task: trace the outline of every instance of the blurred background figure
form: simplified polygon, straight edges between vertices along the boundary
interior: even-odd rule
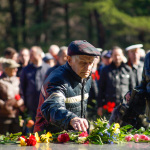
[[[44,57],[43,56],[43,61],[49,65],[50,67],[54,67],[56,64],[55,58],[49,53],[46,53]]]
[[[60,49],[59,48],[57,45],[51,45],[49,48],[49,53],[56,59],[56,63],[58,60],[58,54]]]
[[[61,46],[57,56],[57,64],[53,67],[48,70],[45,77],[46,79],[48,75],[54,70],[58,67],[65,64],[67,60],[67,51],[68,47],[64,46],[62,46],[62,48]]]
[[[11,47],[7,47],[4,51],[4,57],[6,58],[16,60],[14,61],[18,62],[18,55],[17,51],[13,48]]]
[[[30,54],[29,49],[25,48],[22,48],[19,53],[18,64],[19,62],[20,66],[18,69],[17,76],[20,77],[22,69],[29,64],[30,56]]]
[[[1,62],[3,66],[3,71],[4,71],[0,78],[0,130],[0,134],[6,134],[6,132],[12,133],[16,133],[21,131],[21,129],[19,123],[19,114],[18,112],[20,107],[24,104],[23,100],[20,96],[20,81],[17,76],[16,78],[17,70],[17,69],[20,65],[15,61],[11,59],[3,59],[3,61]]]
[[[98,109],[97,112],[99,116],[102,116],[103,114],[103,106],[107,104],[109,102],[115,102],[116,106],[120,104],[120,103],[127,91],[131,90],[134,86],[135,85],[132,74],[132,71],[130,67],[124,63],[123,64],[123,60],[124,56],[123,51],[120,47],[116,46],[117,47],[113,47],[112,52],[112,63],[109,65],[104,67],[101,72],[100,76],[99,85],[99,91],[97,101],[98,105]]]
[[[145,50],[141,48],[140,49],[140,61],[143,61],[143,63],[146,55],[146,54]]]
[[[136,85],[135,86],[141,85],[140,84],[142,79],[142,75],[144,63],[143,61],[140,61],[141,56],[140,53],[140,49],[144,46],[141,44],[135,44],[137,45],[132,45],[126,48],[126,50],[128,54],[128,60],[127,64],[132,68],[133,73]]]
[[[22,72],[20,77],[21,85],[21,89],[23,96],[24,102],[27,109],[28,113],[31,117],[33,121],[35,121],[36,111],[38,106],[39,98],[41,87],[43,83],[45,78],[45,74],[50,67],[49,65],[42,61],[43,50],[40,48],[42,47],[34,46],[30,48],[30,60],[31,64],[28,65],[22,69]],[[33,127],[29,129],[29,132],[33,133]]]
[[[60,47],[60,50],[58,54],[58,61],[59,65],[64,65],[66,63],[67,59],[67,51],[68,47],[64,46]]]
[[[101,72],[103,67],[108,65],[111,64],[112,60],[111,55],[112,54],[111,50],[105,50],[102,52],[100,65],[98,71],[99,69],[99,75]]]
[[[2,56],[0,59],[0,77],[3,73],[2,61],[4,58]]]

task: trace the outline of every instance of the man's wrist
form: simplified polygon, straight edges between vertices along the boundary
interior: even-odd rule
[[[2,100],[0,100],[0,108],[3,108],[5,104],[6,103]]]

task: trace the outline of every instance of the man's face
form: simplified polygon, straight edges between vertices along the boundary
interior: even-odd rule
[[[28,50],[24,49],[25,50],[21,51],[20,55],[20,59],[23,64],[25,63],[29,63],[28,62],[30,58],[30,55]]]
[[[41,60],[41,57],[39,53],[38,55],[36,49],[32,48],[30,51],[30,60],[34,65],[40,58]]]
[[[123,53],[121,49],[114,49],[112,55],[112,59],[114,63],[118,66],[121,65],[121,64],[123,60]]]
[[[60,65],[64,65],[66,63],[67,59],[67,50],[64,50],[61,55],[61,57],[60,55],[58,60]]]
[[[138,48],[133,50],[128,51],[128,55],[130,60],[131,60],[131,64],[132,62],[133,64],[140,60],[140,50]]]
[[[102,60],[103,64],[107,66],[107,65],[111,64],[112,60],[111,56],[110,58],[102,57]]]
[[[94,63],[95,57],[93,56],[82,55],[78,55],[78,57],[73,58],[69,56],[68,57],[68,62],[71,67],[75,73],[81,77],[82,78],[87,78],[90,74]]]

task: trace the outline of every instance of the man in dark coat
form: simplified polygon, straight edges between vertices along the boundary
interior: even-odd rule
[[[23,68],[20,78],[21,84],[21,88],[25,105],[28,111],[29,116],[31,116],[32,120],[36,121],[35,120],[36,112],[38,106],[39,100],[40,90],[45,78],[45,75],[47,71],[50,67],[50,66],[42,61],[42,54],[43,52],[41,48],[37,46],[32,46],[30,52],[30,64]],[[33,132],[33,129],[31,129],[31,132]]]
[[[119,105],[126,92],[132,89],[135,85],[135,83],[133,77],[131,68],[124,63],[123,64],[123,59],[124,57],[122,49],[118,47],[114,47],[112,50],[112,63],[109,65],[103,68],[101,74],[100,73],[99,88],[99,92],[97,100],[98,104],[98,112],[97,110],[98,115],[102,116],[103,115],[102,111],[105,104],[110,101],[111,102],[115,102],[117,106],[118,105]]]
[[[100,56],[100,52],[92,45],[86,41],[75,41],[71,42],[68,48],[68,53],[67,60],[66,64],[61,66],[56,69],[48,76],[43,85],[41,89],[40,99],[39,100],[39,104],[36,117],[36,121],[35,125],[34,132],[43,131],[59,132],[65,130],[72,130],[72,129],[80,131],[86,131],[88,128],[88,123],[86,119],[85,120],[87,101],[88,95],[90,88],[91,82],[91,78],[90,76],[94,61],[96,56]]]

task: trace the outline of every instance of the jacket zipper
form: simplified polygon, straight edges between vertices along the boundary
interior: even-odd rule
[[[83,106],[84,96],[84,90],[85,80],[83,78],[82,82],[81,95],[81,118],[84,118],[83,113],[83,108],[84,110]]]

